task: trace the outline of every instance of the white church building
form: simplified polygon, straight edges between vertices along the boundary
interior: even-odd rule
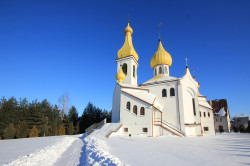
[[[186,71],[184,76],[180,78],[174,77],[170,75],[170,68],[172,64],[172,57],[163,47],[161,40],[159,40],[158,48],[153,56],[152,56],[150,64],[153,71],[153,78],[139,85],[137,83],[137,76],[138,61],[139,57],[133,46],[132,35],[133,31],[128,22],[128,25],[125,29],[125,40],[122,48],[118,51],[116,60],[117,66],[117,76],[116,74],[117,83],[113,94],[112,113],[112,123],[118,123],[122,125],[114,135],[142,135],[154,137],[167,135],[188,136],[196,136],[215,135],[214,118],[212,108],[206,100],[206,96],[201,95],[198,90],[200,84],[192,77],[188,67],[186,65]]]

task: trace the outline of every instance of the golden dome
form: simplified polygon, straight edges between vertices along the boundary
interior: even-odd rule
[[[124,78],[125,80],[125,75],[122,69],[122,67],[120,67],[117,74],[116,73],[116,78],[119,84],[123,83]]]
[[[163,64],[168,65],[169,65],[169,68],[172,64],[172,59],[170,54],[164,49],[162,45],[161,40],[159,40],[159,43],[157,51],[155,53],[152,58],[150,63],[151,67],[152,68],[153,68],[157,65]]]
[[[136,52],[133,46],[132,39],[132,38],[131,34],[133,33],[133,29],[130,26],[128,22],[128,26],[125,29],[124,31],[125,35],[125,40],[123,45],[121,49],[118,51],[117,56],[118,59],[130,56],[133,56],[137,62],[139,58],[137,53]]]

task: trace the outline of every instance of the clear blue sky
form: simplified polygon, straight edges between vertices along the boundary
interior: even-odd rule
[[[53,104],[58,104],[59,97],[66,92],[69,96],[70,105],[75,105],[80,115],[89,101],[103,109],[111,110],[113,92],[116,82],[116,54],[123,44],[124,40],[124,29],[127,24],[127,15],[130,14],[130,23],[134,31],[133,36],[134,47],[139,56],[138,83],[142,83],[153,77],[153,72],[150,66],[150,61],[157,48],[158,42],[158,24],[162,22],[161,36],[164,47],[171,54],[173,61],[170,71],[171,76],[180,77],[185,73],[185,57],[189,58],[188,65],[191,70],[195,67],[195,74],[197,81],[201,83],[200,92],[208,97],[207,99],[227,99],[231,116],[242,113],[250,115],[250,64],[250,0],[192,1],[127,1],[89,1],[77,0],[71,1],[35,0],[10,0],[0,0],[0,96],[22,98],[26,97],[30,101],[36,99],[40,101],[46,98]]]

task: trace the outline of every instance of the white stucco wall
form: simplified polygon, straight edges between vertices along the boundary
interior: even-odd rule
[[[117,83],[115,89],[113,93],[112,109],[112,123],[118,123],[120,120],[120,106],[121,90],[121,86],[118,84]]]
[[[212,110],[204,107],[200,106],[201,118],[201,123],[202,131],[204,136],[209,135],[215,135],[214,121],[213,112]],[[208,131],[204,131],[204,127],[208,127],[209,130]],[[205,112],[206,116],[204,118],[204,114]],[[209,118],[208,114],[209,112],[210,116]],[[200,112],[199,115],[200,117]]]
[[[172,81],[174,82],[170,82],[162,84],[157,84],[145,86],[142,87],[145,88],[149,89],[149,92],[156,95],[157,97],[157,101],[163,106],[162,117],[163,121],[166,121],[176,127],[179,128],[179,116],[178,105],[177,86],[177,81]],[[170,96],[170,89],[173,88],[174,88],[175,92],[175,96]],[[162,97],[162,90],[165,89],[166,89],[167,93],[167,97]]]
[[[136,135],[141,134],[147,136],[152,136],[152,107],[148,104],[129,95],[124,93],[121,94],[120,112],[121,120],[120,118],[120,123],[123,124],[122,128],[122,133],[123,135],[127,135],[131,134],[132,135]],[[140,108],[143,107],[144,107],[145,111],[145,115],[140,115]],[[137,108],[137,115],[133,113],[133,108],[136,104]],[[129,111],[126,107],[126,105],[129,100],[130,104],[130,109]],[[147,128],[148,131],[146,133],[142,131],[142,128]],[[128,128],[128,132],[124,132],[124,128]]]

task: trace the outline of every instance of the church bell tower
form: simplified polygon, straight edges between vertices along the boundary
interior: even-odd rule
[[[117,76],[116,74],[117,82],[120,84],[124,84],[137,85],[137,75],[138,59],[139,59],[138,55],[135,50],[133,46],[132,39],[132,35],[133,31],[128,22],[128,24],[124,31],[125,35],[125,40],[123,45],[121,49],[118,51],[117,56],[116,63],[117,61]],[[123,78],[123,74],[125,75],[125,78]]]

